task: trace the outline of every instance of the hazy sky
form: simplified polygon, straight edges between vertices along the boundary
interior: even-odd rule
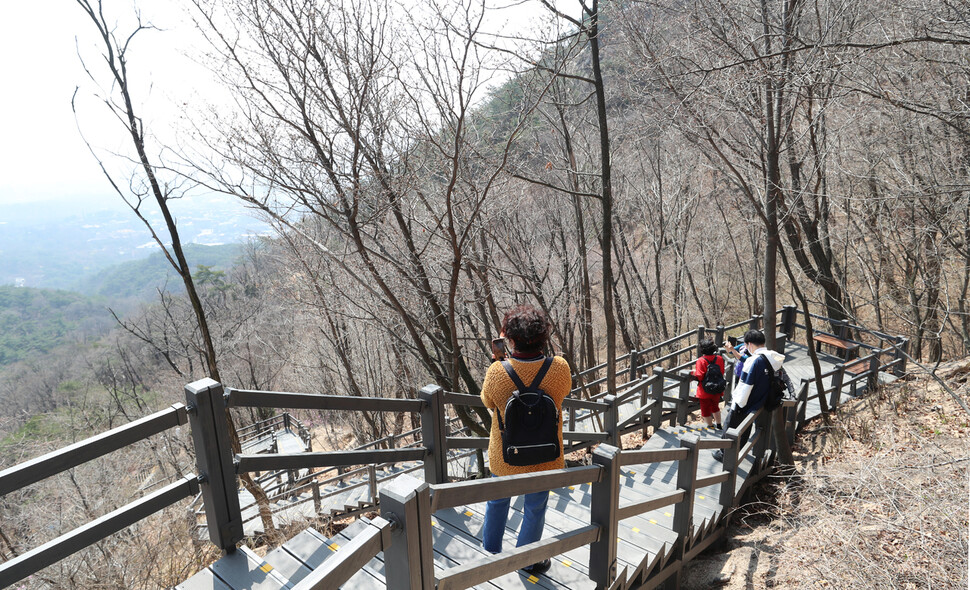
[[[79,127],[91,143],[104,152],[130,149],[130,139],[96,99],[98,89],[83,70],[78,55],[78,47],[99,80],[108,80],[109,74],[99,60],[100,50],[92,24],[74,0],[12,0],[4,5],[4,15],[0,22],[0,89],[0,204],[64,199],[120,203],[82,139],[70,104],[76,88]],[[203,90],[212,76],[185,56],[201,43],[179,5],[168,0],[105,0],[105,11],[110,19],[130,19],[119,23],[118,31],[131,31],[134,6],[141,8],[143,19],[164,30],[140,32],[129,53],[134,98],[152,133],[168,135],[179,115],[174,105],[184,104],[197,94],[212,95]],[[494,0],[512,8],[502,11],[502,30],[507,32],[545,11],[537,1]]]
[[[55,199],[117,199],[81,138],[71,105],[75,89],[80,86],[77,102],[82,129],[92,143],[105,150],[127,145],[121,129],[109,119],[94,97],[95,87],[82,69],[78,55],[79,45],[87,60],[96,61],[94,27],[74,0],[6,1],[0,25],[0,78],[3,88],[0,97],[0,204]],[[132,70],[138,77],[136,90],[159,104],[174,104],[171,96],[192,91],[192,77],[185,75],[186,69],[195,71],[182,55],[180,48],[191,29],[180,23],[181,13],[171,9],[168,1],[140,2],[152,8],[151,21],[167,30],[163,32],[147,31],[139,34],[131,52]],[[118,15],[132,15],[133,2],[121,0],[106,2],[106,11]],[[90,63],[102,80],[108,76],[101,63]],[[120,23],[120,30],[128,30],[126,23]],[[180,79],[178,84],[166,83]]]

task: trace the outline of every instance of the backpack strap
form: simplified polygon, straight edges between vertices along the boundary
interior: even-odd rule
[[[529,389],[533,391],[538,389],[542,381],[552,364],[553,358],[549,357],[545,357],[544,361],[542,366],[530,385]]]
[[[518,391],[522,391],[526,388],[524,384],[520,378],[515,371],[509,360],[503,359],[501,363],[504,369],[512,381]]]

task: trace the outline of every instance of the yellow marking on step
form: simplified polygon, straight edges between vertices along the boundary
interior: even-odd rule
[[[333,551],[337,551],[338,550],[340,546],[336,543],[331,543],[331,544],[327,546]]]
[[[658,524],[656,520],[652,519],[651,519],[648,521],[652,524]]]
[[[704,500],[705,498],[705,496],[703,495],[699,495],[699,499]]]
[[[266,563],[264,563],[259,569],[264,572],[268,573],[274,569],[270,564]]]
[[[432,525],[432,526],[436,526],[439,524],[434,520],[431,521]]]
[[[470,517],[473,516],[473,512],[469,510],[466,510],[463,514]]]
[[[563,560],[562,562],[564,566],[569,567],[571,567],[572,563],[571,561],[567,560]]]
[[[573,486],[569,486],[568,489],[571,490],[575,490],[575,487]]]
[[[639,533],[640,531],[641,530],[637,527],[633,527],[632,530],[635,533]]]
[[[534,575],[530,575],[528,579],[528,581],[534,584],[537,582],[538,582],[539,578],[538,577]]]
[[[672,514],[668,512],[664,512],[664,515],[668,517],[672,517]]]

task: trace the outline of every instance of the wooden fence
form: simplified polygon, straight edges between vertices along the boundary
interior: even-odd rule
[[[0,564],[0,587],[6,587],[163,509],[199,492],[200,477],[192,475],[183,478],[108,514],[10,560]],[[175,404],[170,408],[0,472],[0,496],[25,487],[138,442],[158,433],[187,423],[187,408],[181,404]]]
[[[617,587],[639,572],[616,572],[616,522],[664,506],[674,506],[677,556],[672,565],[641,584],[645,589],[669,579],[685,562],[705,547],[705,538],[692,538],[690,518],[693,489],[720,484],[722,506],[733,506],[776,460],[791,463],[790,440],[805,421],[808,403],[824,399],[829,409],[836,408],[842,389],[874,384],[878,371],[904,372],[906,340],[812,315],[839,328],[834,335],[847,341],[854,331],[867,355],[845,362],[822,376],[830,385],[814,392],[807,381],[800,383],[796,398],[771,415],[758,411],[718,440],[683,437],[680,448],[660,451],[626,451],[619,449],[624,434],[658,428],[664,423],[684,424],[697,403],[690,398],[687,370],[697,356],[698,341],[708,335],[720,343],[728,332],[761,326],[761,316],[711,330],[702,327],[641,350],[630,351],[616,361],[626,365],[626,379],[615,392],[601,391],[603,363],[576,374],[574,393],[563,402],[566,451],[592,447],[593,465],[535,474],[458,482],[448,482],[449,451],[487,448],[488,438],[467,436],[450,415],[448,405],[481,406],[480,398],[427,385],[411,400],[226,389],[208,378],[185,386],[186,403],[39,458],[0,472],[0,494],[8,493],[189,420],[199,472],[40,547],[0,565],[0,587],[9,585],[167,506],[201,492],[210,541],[225,551],[233,551],[244,536],[237,478],[240,473],[329,468],[370,469],[375,465],[423,461],[424,483],[403,475],[379,492],[381,518],[296,588],[335,588],[380,551],[384,552],[388,589],[463,588],[583,545],[591,545],[590,575],[600,588]],[[593,481],[590,524],[481,561],[456,567],[435,579],[431,565],[430,514],[445,507]],[[241,407],[333,411],[412,412],[421,416],[421,427],[409,444],[397,449],[396,439],[378,441],[350,451],[290,453],[231,453],[225,410]],[[619,468],[624,464],[679,461],[677,490],[630,506],[618,506]],[[799,311],[788,305],[774,316],[780,349],[795,339]],[[713,448],[724,449],[723,472],[700,479],[696,478],[697,452]],[[738,459],[754,452],[755,468],[736,491]],[[258,426],[242,432],[258,437]],[[630,414],[621,420],[621,407]],[[737,442],[748,438],[742,449]]]

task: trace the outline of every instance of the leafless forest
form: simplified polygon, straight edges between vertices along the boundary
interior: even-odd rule
[[[803,306],[795,286],[816,313],[911,338],[910,354],[928,364],[970,354],[970,11],[965,0],[723,0],[663,1],[533,0],[539,16],[533,29],[513,36],[492,25],[504,10],[487,2],[437,0],[400,5],[393,1],[191,0],[185,8],[209,43],[203,60],[219,78],[225,95],[189,109],[178,123],[147,118],[127,81],[140,67],[126,52],[143,36],[166,34],[114,7],[76,0],[101,44],[84,58],[94,92],[115,115],[132,151],[101,164],[137,216],[203,189],[235,196],[276,227],[276,236],[252,244],[243,260],[227,273],[199,272],[181,254],[177,218],[152,229],[188,289],[123,318],[110,338],[0,372],[0,469],[181,401],[183,384],[208,375],[236,388],[408,397],[426,383],[476,394],[501,317],[512,304],[528,301],[545,309],[555,323],[554,346],[574,367],[587,367],[701,325],[716,326],[792,303]],[[184,431],[88,469],[79,469],[0,499],[0,559],[7,559],[194,468],[189,438]],[[156,588],[180,581],[207,556],[191,543],[185,512],[170,510],[37,575],[25,588]],[[412,427],[407,415],[388,421],[363,414],[350,427],[358,441],[367,441]],[[163,146],[154,130],[178,124],[180,142]],[[465,415],[462,420],[481,433],[486,416]],[[335,429],[334,423],[308,415],[312,426]],[[237,414],[239,425],[260,418]]]

